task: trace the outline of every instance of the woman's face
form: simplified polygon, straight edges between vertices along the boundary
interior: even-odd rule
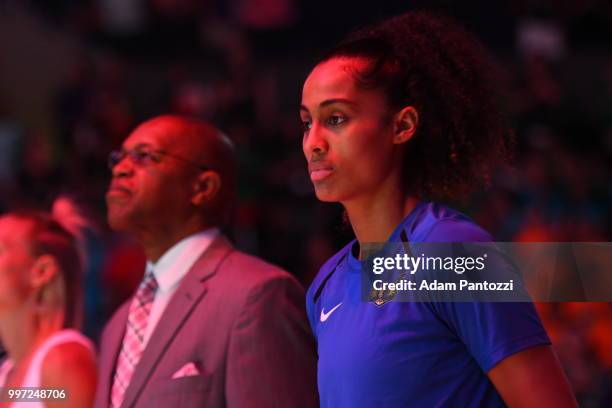
[[[22,305],[31,294],[33,289],[29,281],[29,270],[33,266],[35,259],[32,255],[27,244],[27,236],[31,225],[27,221],[10,216],[0,217],[0,318],[6,313]]]
[[[303,125],[303,150],[308,163],[310,177],[319,200],[345,203],[361,197],[373,197],[383,184],[387,183],[394,167],[401,158],[398,154],[398,146],[393,143],[393,122],[389,114],[384,94],[379,90],[358,88],[353,75],[354,70],[366,68],[366,60],[355,58],[334,58],[316,66],[306,80],[303,89],[300,114]]]

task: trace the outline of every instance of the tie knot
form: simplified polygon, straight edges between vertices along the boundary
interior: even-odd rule
[[[149,293],[155,293],[158,287],[158,283],[154,275],[152,270],[148,270],[150,271],[147,271],[143,279],[140,284],[138,291],[140,292]]]

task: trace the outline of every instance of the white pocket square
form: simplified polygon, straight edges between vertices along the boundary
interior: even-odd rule
[[[200,370],[197,367],[193,362],[189,362],[183,366],[173,374],[171,378],[174,379],[191,376],[195,376],[200,374]]]

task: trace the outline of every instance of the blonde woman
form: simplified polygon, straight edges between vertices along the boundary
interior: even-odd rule
[[[52,214],[32,212],[11,212],[0,217],[0,339],[7,353],[7,357],[0,366],[0,387],[4,387],[3,397],[0,401],[0,407],[25,407],[34,408],[58,406],[67,407],[88,407],[92,405],[97,378],[94,349],[90,341],[77,331],[81,314],[81,303],[82,259],[76,234],[83,220],[77,213],[73,204],[63,197],[56,201]],[[34,399],[16,400],[17,394],[14,390],[22,390],[27,387],[58,390],[53,396],[65,397],[58,400],[49,400],[49,395],[37,394]]]

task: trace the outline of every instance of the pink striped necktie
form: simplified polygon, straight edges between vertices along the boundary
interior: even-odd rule
[[[158,285],[152,271],[148,271],[133,297],[129,310],[126,329],[121,349],[118,357],[111,394],[110,408],[119,408],[122,402],[127,388],[130,382],[135,369],[142,355],[144,347],[144,337],[152,305]]]

